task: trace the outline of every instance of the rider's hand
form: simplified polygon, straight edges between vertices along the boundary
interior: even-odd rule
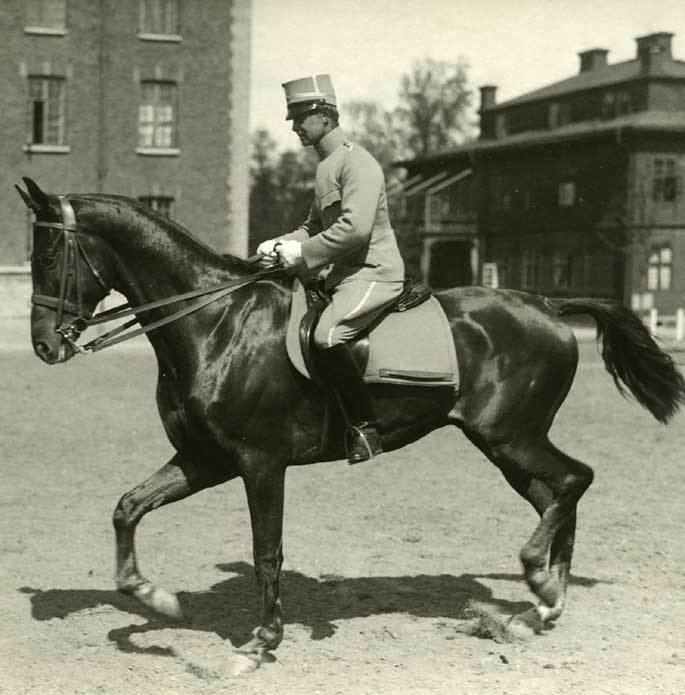
[[[276,244],[279,243],[278,239],[272,239],[261,242],[255,251],[263,257],[258,260],[261,266],[270,266],[278,262],[279,258],[275,248]]]
[[[290,240],[284,240],[280,241],[275,244],[275,250],[284,267],[288,268],[293,267],[301,263],[302,257],[301,242],[292,239]]]

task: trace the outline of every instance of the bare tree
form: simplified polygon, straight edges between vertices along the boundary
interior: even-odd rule
[[[467,82],[468,65],[461,56],[456,64],[428,58],[415,62],[410,73],[402,75],[399,96],[400,104],[396,110],[396,114],[400,121],[407,138],[407,144],[413,155],[417,156],[456,145],[471,136],[471,125],[468,115],[468,110],[471,104],[471,94]]]

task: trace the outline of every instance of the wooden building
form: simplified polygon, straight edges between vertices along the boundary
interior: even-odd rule
[[[572,77],[498,104],[495,86],[480,87],[480,139],[453,149],[398,164],[407,168],[399,226],[420,228],[423,246],[422,269],[424,278],[435,287],[480,283],[540,292],[552,296],[599,296],[617,298],[636,308],[656,307],[660,312],[673,313],[683,302],[685,287],[685,200],[682,181],[685,170],[685,62],[672,58],[671,33],[660,32],[638,38],[635,58],[610,65],[607,50],[593,49],[580,53],[580,71]]]

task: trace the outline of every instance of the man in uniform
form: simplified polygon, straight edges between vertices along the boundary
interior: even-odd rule
[[[337,102],[330,76],[324,74],[301,78],[283,84],[287,106],[287,117],[304,146],[314,146],[320,160],[316,171],[314,200],[307,220],[293,232],[264,242],[257,249],[266,264],[279,259],[285,267],[313,271],[328,269],[324,286],[333,299],[322,314],[314,335],[322,375],[337,394],[348,423],[348,456],[351,464],[367,460],[382,451],[371,398],[348,344],[361,332],[403,291],[404,265],[389,218],[383,173],[379,164],[369,152],[348,140],[338,124]]]

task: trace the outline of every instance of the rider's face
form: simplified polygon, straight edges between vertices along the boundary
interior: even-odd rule
[[[303,146],[316,145],[326,132],[326,120],[321,113],[316,111],[300,115],[293,118],[292,129],[299,137]]]

